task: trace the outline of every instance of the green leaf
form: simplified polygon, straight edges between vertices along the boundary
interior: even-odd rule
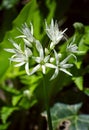
[[[78,88],[79,90],[83,90],[83,77],[81,76],[79,77],[73,77],[74,82]]]
[[[6,86],[0,86],[1,89],[9,93],[14,94],[16,94],[14,95],[21,93],[19,91],[12,87]]]
[[[23,108],[24,109],[28,109],[35,105],[37,102],[37,100],[33,98],[33,100],[31,97],[30,101],[28,98],[24,97],[23,97],[19,103],[19,106]]]
[[[7,123],[6,122],[8,118],[12,113],[13,112],[16,110],[18,110],[18,108],[16,107],[2,107],[1,112],[1,118],[3,123]]]
[[[21,93],[20,95],[13,96],[12,99],[12,104],[13,106],[17,105],[17,104],[22,97]]]
[[[60,123],[64,121],[70,121],[71,125],[70,124],[69,130],[88,130],[89,128],[89,115],[81,114],[77,114],[79,113],[79,109],[80,109],[82,104],[81,103],[73,105],[69,105],[60,103],[58,103],[54,105],[52,109],[51,107],[51,113],[53,124],[53,126],[54,130],[55,130]]]
[[[7,130],[7,129],[10,124],[11,123],[6,123],[4,124],[0,124],[0,130]]]
[[[89,88],[85,88],[84,91],[84,92],[88,97],[89,95]]]

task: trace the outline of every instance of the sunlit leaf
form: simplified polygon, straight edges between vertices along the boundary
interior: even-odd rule
[[[83,90],[83,77],[81,76],[79,77],[75,77],[73,78],[74,82],[78,88],[79,90]]]
[[[7,129],[10,124],[11,123],[6,123],[4,124],[0,124],[0,130],[7,130]]]
[[[12,99],[12,104],[13,106],[17,105],[17,104],[22,97],[21,93],[20,95],[13,96]]]
[[[7,123],[6,122],[8,118],[12,113],[13,112],[16,110],[18,110],[18,108],[16,107],[2,107],[1,112],[1,118],[3,123]]]

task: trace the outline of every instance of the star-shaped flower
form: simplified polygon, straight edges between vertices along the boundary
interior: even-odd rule
[[[30,24],[31,28],[30,29],[26,23],[24,24],[23,24],[21,29],[19,29],[22,34],[22,35],[17,36],[16,38],[22,38],[24,42],[28,47],[32,47],[32,43],[34,40],[35,39],[33,35],[33,26],[31,22]]]
[[[76,53],[78,52],[78,46],[74,43],[75,41],[75,37],[74,37],[72,42],[69,44],[67,44],[67,49],[66,47],[67,52]]]
[[[58,75],[59,71],[62,71],[67,74],[71,76],[73,75],[67,70],[67,69],[73,66],[73,64],[71,64],[67,63],[70,58],[72,55],[67,56],[64,60],[60,62],[60,56],[54,49],[54,51],[56,62],[55,67],[56,65],[55,71],[52,77],[51,76],[51,80],[55,79]]]
[[[40,69],[42,69],[42,73],[45,74],[46,74],[46,67],[53,68],[55,68],[55,66],[49,62],[50,58],[50,55],[45,56],[44,54],[44,50],[41,44],[37,39],[36,42],[36,48],[39,54],[39,56],[37,57],[34,56],[33,58],[36,62],[37,64],[30,73],[30,75],[31,75]]]
[[[14,54],[12,56],[10,59],[11,63],[12,61],[15,62],[16,62],[15,67],[17,67],[21,66],[25,64],[25,69],[27,74],[29,75],[29,57],[33,56],[32,55],[32,52],[29,48],[24,45],[24,52],[21,48],[21,46],[16,43],[12,40],[11,41],[13,44],[14,48],[12,49],[4,49],[7,51]]]
[[[54,49],[55,45],[59,43],[59,42],[64,36],[64,32],[68,29],[66,29],[63,31],[59,31],[59,28],[57,22],[54,23],[53,19],[52,18],[50,26],[47,25],[47,22],[45,22],[46,26],[46,32],[51,41],[50,48],[50,49]]]

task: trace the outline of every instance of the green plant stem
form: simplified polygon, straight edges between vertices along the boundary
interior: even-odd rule
[[[49,101],[48,97],[48,93],[46,84],[45,75],[43,75],[43,83],[44,91],[45,105],[47,113],[48,123],[49,130],[53,130],[52,125],[52,123],[50,111]]]

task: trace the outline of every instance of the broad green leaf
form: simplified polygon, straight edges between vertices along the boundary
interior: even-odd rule
[[[0,114],[1,112],[1,118],[3,123],[7,123],[6,122],[8,118],[12,113],[13,112],[19,109],[16,107],[8,107],[4,106],[6,107],[2,107]]]
[[[60,123],[64,121],[70,121],[70,125],[69,130],[88,130],[89,128],[89,115],[81,114],[79,114],[79,109],[80,109],[82,104],[80,103],[81,104],[69,105],[60,103],[56,103],[51,109],[51,113],[53,124],[53,126],[54,130],[55,130]]]

